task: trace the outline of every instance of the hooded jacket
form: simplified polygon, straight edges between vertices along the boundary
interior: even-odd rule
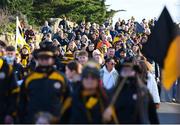
[[[103,84],[104,88],[108,90],[113,88],[115,86],[116,82],[117,79],[119,75],[115,68],[113,68],[111,72],[108,71],[105,65],[100,71],[101,77],[103,81]]]

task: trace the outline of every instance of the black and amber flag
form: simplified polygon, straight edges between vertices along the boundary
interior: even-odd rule
[[[159,65],[162,69],[162,82],[165,88],[165,89],[169,90],[173,84],[177,79],[180,75],[180,39],[179,28],[174,24],[172,19],[166,7],[165,7],[162,12],[157,22],[152,30],[152,32],[148,39],[147,44],[146,42],[143,46],[143,53],[146,57],[151,59],[158,63]]]

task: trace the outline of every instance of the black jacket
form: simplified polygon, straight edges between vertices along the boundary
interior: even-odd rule
[[[68,81],[67,84],[68,82],[68,87],[71,95],[73,95],[75,92],[76,94],[76,92],[79,88],[81,84],[81,82],[80,81],[72,82]]]
[[[63,75],[61,74],[57,71],[52,68],[49,68],[49,70],[38,67],[36,70],[29,75],[25,79],[21,87],[20,95],[19,108],[19,115],[21,123],[34,123],[34,119],[36,114],[40,112],[47,112],[51,114],[57,119],[60,117],[60,113],[62,104],[66,96],[67,89],[66,85],[66,81]]]
[[[68,25],[67,21],[63,19],[63,20],[60,21],[59,26],[59,28],[62,24],[64,30],[66,31],[68,29]]]
[[[130,124],[132,123],[135,124],[158,124],[159,122],[157,114],[156,109],[151,96],[148,90],[145,86],[146,85],[137,85],[137,83],[135,79],[128,79],[125,84],[117,99],[117,100],[114,106],[115,106],[115,111],[120,124]]]
[[[2,124],[6,115],[10,115],[14,117],[15,117],[16,113],[17,99],[19,91],[19,88],[17,84],[13,70],[13,67],[9,66],[4,60],[0,58],[0,123]]]
[[[102,91],[98,91],[97,94],[96,94],[89,96],[85,96],[82,94],[82,90],[81,89],[75,94],[74,95],[72,101],[71,114],[70,119],[70,123],[81,124],[91,124],[93,123],[98,124],[102,123],[102,115],[105,108],[107,104],[107,100],[106,99],[101,92]],[[88,109],[87,106],[89,102],[90,106]],[[92,100],[92,104],[91,102]]]
[[[22,80],[24,77],[24,69],[21,64],[15,62],[13,66],[14,69],[13,69],[17,80]]]

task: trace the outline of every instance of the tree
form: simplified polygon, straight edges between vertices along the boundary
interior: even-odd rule
[[[28,16],[31,14],[33,7],[32,8],[33,0],[6,0],[6,2],[5,3],[8,8],[8,10],[14,14],[18,12],[20,12],[27,15]]]
[[[49,18],[55,18],[63,16],[61,15],[66,15],[67,18],[72,21],[79,22],[83,20],[94,22],[101,23],[107,18],[113,17],[113,15],[117,12],[119,12],[113,10],[107,11],[108,7],[109,6],[105,5],[105,0],[37,0],[33,2],[33,10],[32,14],[38,24],[42,24],[43,22]]]
[[[94,22],[101,23],[107,19],[105,18],[109,18],[113,16],[117,11],[112,10],[108,11],[108,7],[109,6],[105,5],[105,0],[2,0],[1,2],[3,6],[4,7],[8,8],[9,11],[13,14],[21,13],[27,16],[29,21],[38,25],[42,24],[43,22],[49,18],[57,18],[63,16],[61,15],[66,15],[67,18],[72,21],[79,22],[83,20]]]

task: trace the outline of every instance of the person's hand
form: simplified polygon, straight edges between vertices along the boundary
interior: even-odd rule
[[[160,81],[160,79],[158,78],[156,78],[156,82],[159,83]]]
[[[109,106],[104,112],[103,115],[103,121],[106,122],[110,122],[112,119],[113,112],[112,107]]]
[[[68,58],[67,57],[63,57],[64,60],[68,60]]]
[[[160,104],[158,103],[155,104],[157,110],[158,109],[160,108]]]
[[[6,117],[5,115],[4,123],[7,124],[13,124],[14,121],[12,116],[8,115]]]

